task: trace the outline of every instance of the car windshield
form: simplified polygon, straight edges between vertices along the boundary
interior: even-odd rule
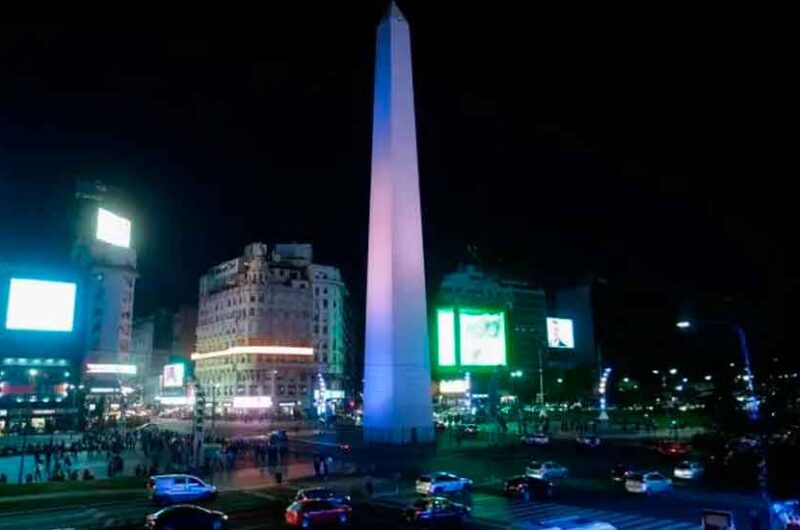
[[[327,499],[333,497],[334,495],[333,491],[322,489],[317,489],[313,490],[310,490],[304,493],[307,497],[315,499]]]
[[[429,501],[425,499],[418,499],[413,503],[413,507],[418,508],[422,508],[424,509],[428,507],[429,503]]]
[[[687,462],[685,462],[678,464],[676,467],[676,469],[682,470],[686,470],[690,469],[691,465]]]
[[[638,473],[632,473],[630,474],[629,475],[629,479],[633,481],[642,481],[644,477],[643,476],[642,474]]]
[[[427,475],[423,475],[418,478],[418,481],[423,482],[431,482],[431,476]]]

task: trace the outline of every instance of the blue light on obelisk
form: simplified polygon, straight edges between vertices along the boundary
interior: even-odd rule
[[[364,421],[364,439],[370,442],[397,444],[432,441],[434,436],[432,417],[430,362],[428,351],[424,260],[418,172],[409,25],[393,1],[377,32],[370,208],[365,356]]]

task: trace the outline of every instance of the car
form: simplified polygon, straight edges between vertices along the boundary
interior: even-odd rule
[[[405,520],[413,523],[434,525],[444,523],[461,523],[467,521],[470,516],[470,508],[443,497],[426,497],[417,500],[405,508],[404,513]]]
[[[576,437],[576,442],[579,447],[592,448],[597,448],[600,444],[600,439],[596,436],[580,436],[580,435]]]
[[[690,447],[686,444],[681,442],[671,441],[662,441],[656,445],[657,451],[668,456],[683,456],[689,453]]]
[[[631,473],[627,478],[625,482],[625,488],[627,492],[648,495],[661,492],[668,491],[672,488],[672,480],[657,472],[648,472],[646,473]]]
[[[548,445],[550,442],[549,436],[544,433],[536,433],[534,434],[527,434],[522,436],[521,440],[524,445],[538,446]]]
[[[504,491],[505,495],[512,498],[519,497],[529,501],[532,498],[548,498],[552,496],[553,488],[553,483],[546,479],[529,476],[518,475],[506,480],[504,484]]]
[[[437,496],[449,492],[456,492],[469,491],[472,485],[472,481],[466,478],[461,477],[445,472],[438,472],[421,475],[416,481],[415,486],[416,492],[421,494]]]
[[[202,501],[216,498],[218,494],[216,487],[206,483],[202,480],[194,476],[185,474],[152,475],[146,482],[150,499],[157,505]]]
[[[705,469],[702,463],[694,461],[684,461],[675,466],[673,473],[675,478],[686,480],[695,480],[701,478],[705,471]]]
[[[343,454],[348,454],[352,452],[352,446],[350,443],[344,442],[339,444],[339,451]]]
[[[543,522],[537,521],[522,521],[510,526],[514,530],[617,530],[617,528],[610,523],[599,521],[585,517],[577,516],[565,516],[567,517],[551,519]]]
[[[478,433],[478,428],[476,424],[466,424],[461,426],[461,431],[464,435],[471,436],[476,436]]]
[[[541,463],[537,461],[532,461],[526,468],[524,475],[539,478],[549,479],[556,478],[563,478],[567,477],[569,473],[567,468],[553,461],[548,461]]]
[[[709,509],[701,511],[701,525],[700,530],[736,530],[733,514],[728,511]]]
[[[308,528],[314,526],[321,526],[336,523],[344,525],[350,521],[352,510],[350,506],[342,504],[337,504],[327,500],[305,500],[303,501],[295,501],[285,510],[285,520],[288,525],[304,528]]]
[[[626,463],[621,464],[617,464],[611,471],[611,475],[612,481],[617,482],[624,482],[628,476],[630,474],[635,471],[634,465]]]
[[[435,430],[439,432],[445,431],[447,427],[446,423],[440,420],[436,420],[438,421],[435,421],[434,426]]]
[[[181,504],[167,507],[147,516],[145,520],[145,528],[152,530],[179,530],[187,528],[202,530],[221,530],[227,526],[228,517],[222,512],[209,510],[195,505]]]
[[[340,495],[327,488],[319,487],[315,487],[309,488],[300,489],[295,496],[295,501],[318,500],[326,500],[338,504],[350,504],[352,498],[348,495]]]

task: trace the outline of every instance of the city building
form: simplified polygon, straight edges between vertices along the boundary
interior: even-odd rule
[[[20,432],[24,427],[38,433],[78,428],[80,403],[78,389],[83,362],[85,319],[84,309],[80,302],[84,287],[82,270],[72,267],[34,266],[0,263],[0,435]]]
[[[148,316],[135,320],[133,326],[131,364],[135,365],[137,369],[137,381],[143,390],[142,397],[143,401],[148,404],[153,403],[160,391],[159,377],[173,352],[174,322],[174,316],[172,312],[165,309],[161,309]]]
[[[533,374],[538,372],[540,353],[546,361],[548,344],[546,323],[547,311],[547,296],[544,290],[532,287],[523,282],[501,278],[481,270],[473,265],[462,265],[457,271],[444,275],[436,300],[437,307],[445,306],[487,308],[506,311],[508,345],[505,365],[510,369],[519,370]]]
[[[342,382],[349,343],[346,313],[347,291],[338,268],[313,264],[313,248],[307,244],[279,244],[271,250],[263,242],[246,245],[243,255],[213,267],[200,280],[195,354],[195,377],[223,412],[244,413],[255,409],[262,413],[304,414],[323,413],[344,400]]]

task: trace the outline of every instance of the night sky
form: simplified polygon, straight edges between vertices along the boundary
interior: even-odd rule
[[[792,214],[795,199],[781,180],[788,176],[776,161],[787,145],[772,122],[783,113],[780,98],[788,71],[779,64],[780,33],[756,34],[757,20],[732,13],[557,13],[517,11],[517,3],[407,2],[398,2],[412,24],[418,139],[429,290],[476,245],[484,266],[546,286],[579,279],[591,271],[607,280],[607,355],[634,368],[658,355],[678,356],[686,339],[676,339],[671,323],[689,300],[697,310],[735,317],[749,328],[757,355],[767,357],[795,351],[785,334],[793,321],[788,303],[798,295]],[[137,288],[136,313],[196,301],[197,279],[210,266],[239,254],[246,242],[312,241],[318,262],[341,265],[360,311],[364,296],[375,28],[386,2],[310,3],[256,14],[234,13],[181,24],[110,19],[98,26],[84,20],[0,25],[0,260],[35,263],[66,259],[74,232],[74,179],[99,179],[120,189],[133,222],[141,275]]]

